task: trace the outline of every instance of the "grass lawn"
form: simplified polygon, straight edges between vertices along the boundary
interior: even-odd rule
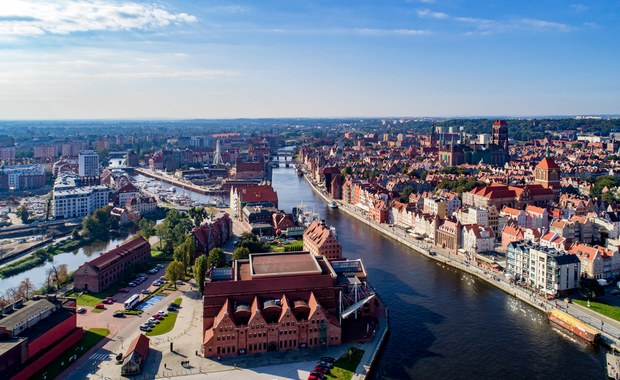
[[[33,379],[44,379],[43,374],[47,374],[46,379],[54,379],[69,366],[69,358],[75,354],[78,358],[87,352],[109,334],[109,329],[94,328],[84,332],[82,340],[64,353],[33,377]]]
[[[365,351],[355,348],[351,348],[348,352],[336,360],[333,367],[327,375],[327,379],[349,380],[351,379]]]
[[[303,250],[303,242],[301,241],[295,241],[293,242],[288,244],[276,245],[271,244],[270,249],[272,252],[284,252],[286,251],[286,247],[292,247],[288,249],[291,249],[301,251]]]
[[[168,332],[172,330],[175,324],[179,312],[169,312],[169,315],[164,318],[160,323],[155,325],[152,329],[152,331],[146,333],[147,336],[154,336],[163,334]],[[182,300],[181,298],[178,298],[173,302],[180,305]]]
[[[594,301],[590,301],[590,309],[596,312],[618,321],[620,321],[620,307],[613,306],[598,302]],[[587,301],[583,300],[573,299],[573,302],[582,306],[587,307]]]
[[[77,297],[77,306],[93,306],[93,307],[102,302],[102,300],[109,296],[112,296],[119,292],[117,290],[123,287],[120,283],[111,286],[111,287],[103,291],[98,293],[94,293],[82,294],[74,292],[67,294],[68,297]]]

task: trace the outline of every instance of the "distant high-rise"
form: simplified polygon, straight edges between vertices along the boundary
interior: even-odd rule
[[[492,139],[491,143],[507,151],[508,149],[508,123],[504,120],[496,120],[493,124]]]
[[[97,153],[93,151],[83,151],[79,153],[78,168],[78,172],[79,176],[83,177],[92,176],[99,176],[99,157]]]

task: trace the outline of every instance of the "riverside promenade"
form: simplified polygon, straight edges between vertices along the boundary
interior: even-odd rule
[[[305,173],[304,178],[316,194],[327,202],[334,201],[338,204],[340,210],[352,217],[406,246],[417,253],[435,261],[440,265],[445,265],[475,276],[514,297],[545,313],[549,313],[556,308],[569,314],[599,331],[605,343],[620,345],[620,322],[609,318],[584,307],[574,304],[566,304],[562,301],[549,300],[528,289],[522,288],[509,283],[502,273],[495,273],[483,268],[465,261],[439,246],[419,241],[410,236],[406,232],[399,229],[375,222],[368,217],[353,205],[346,204],[339,200],[334,200],[310,177]]]

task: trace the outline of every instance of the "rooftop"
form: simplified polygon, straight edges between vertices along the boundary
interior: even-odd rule
[[[314,255],[308,252],[303,252],[299,253],[278,253],[256,254],[250,255],[250,265],[252,277],[266,277],[288,275],[313,274],[321,274],[322,270],[317,261]]]

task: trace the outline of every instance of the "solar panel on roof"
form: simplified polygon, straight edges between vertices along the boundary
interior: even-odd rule
[[[214,268],[211,273],[211,279],[215,281],[220,280],[231,280],[232,278],[232,268]]]

